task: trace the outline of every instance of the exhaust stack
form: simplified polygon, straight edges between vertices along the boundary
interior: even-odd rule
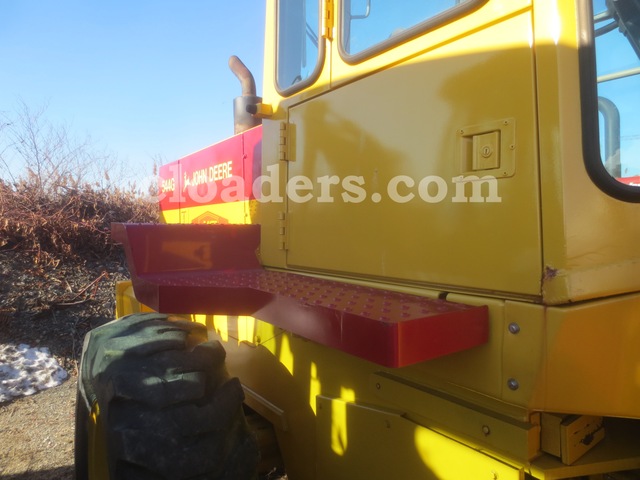
[[[242,95],[234,99],[234,133],[239,134],[262,123],[261,119],[253,116],[247,111],[247,107],[251,107],[261,103],[263,98],[256,96],[256,89],[254,77],[249,70],[236,55],[230,57],[229,62],[229,66],[231,70],[240,82],[242,90]]]

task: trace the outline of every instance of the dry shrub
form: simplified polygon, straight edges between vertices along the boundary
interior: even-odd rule
[[[11,184],[0,179],[0,250],[12,249],[30,254],[35,263],[55,266],[62,260],[92,257],[105,258],[114,252],[115,244],[111,241],[110,228],[111,222],[158,222],[158,203],[145,198],[135,192],[118,189],[104,189],[86,184],[82,186],[62,186],[44,191],[38,184],[28,177]]]

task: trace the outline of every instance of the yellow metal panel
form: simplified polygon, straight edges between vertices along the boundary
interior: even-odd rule
[[[287,164],[289,181],[307,178],[312,186],[302,182],[288,201],[288,266],[299,268],[443,286],[454,289],[501,291],[518,296],[540,295],[541,256],[537,193],[537,157],[535,153],[534,68],[529,36],[532,17],[526,12],[439,48],[438,55],[430,52],[291,108],[289,121],[294,135],[292,161]],[[461,173],[456,163],[456,133],[459,128],[512,117],[516,122],[516,175],[496,180],[500,201],[470,201],[472,185],[458,185],[453,179]],[[509,38],[508,49],[496,51],[495,38]],[[494,50],[477,51],[475,45],[492,43]],[[472,55],[455,54],[464,48],[475,50]],[[354,182],[360,181],[361,198],[355,193]]]
[[[544,263],[543,290],[545,303],[557,304],[640,290],[640,224],[637,220],[638,206],[612,199],[597,188],[588,176],[583,163],[580,92],[578,62],[578,49],[580,33],[575,19],[582,17],[577,10],[581,2],[550,0],[540,0],[535,3],[535,31],[540,139],[541,177],[544,243]]]
[[[406,479],[430,479],[439,480],[482,479],[521,480],[525,477],[522,471],[438,433],[408,421],[396,412],[347,402],[339,398],[318,397],[318,472],[316,478],[349,479],[365,478],[369,480],[397,478]],[[331,440],[336,431],[342,432],[339,452],[331,448]]]
[[[120,281],[116,283],[116,305],[115,318],[117,318],[134,313],[147,312],[151,312],[154,310],[139,302],[136,298],[131,281]]]
[[[257,345],[251,345],[245,342],[238,342],[231,338],[224,345],[227,352],[227,367],[231,376],[238,376],[249,391],[249,405],[261,412],[274,424],[280,449],[287,466],[287,472],[291,479],[315,479],[314,473],[316,460],[315,421],[314,411],[309,402],[309,393],[311,386],[311,364],[303,348],[310,342],[286,335],[271,328],[272,336],[265,330],[266,339]],[[282,356],[283,350],[287,351],[286,358]],[[210,338],[218,338],[212,333]],[[281,357],[287,365],[280,362]],[[322,358],[315,353],[317,358]]]
[[[87,422],[88,434],[87,438],[88,440],[87,450],[88,460],[88,478],[91,480],[109,480],[110,478],[108,465],[107,450],[104,423],[105,420],[100,418],[100,409],[98,403],[94,402],[89,413],[89,417]],[[77,401],[85,401],[81,399]]]
[[[546,393],[544,401],[544,409],[549,411],[577,413],[581,414],[640,418],[640,310],[640,293],[628,296],[615,298],[566,307],[547,308],[547,324],[545,361],[546,375]]]
[[[160,222],[170,224],[180,223],[180,209],[174,209],[172,210],[166,210],[160,212]]]
[[[267,412],[277,429],[279,441],[288,469],[291,464],[290,478],[302,479],[321,478],[315,476],[316,455],[315,430],[316,399],[318,395],[346,398],[361,403],[374,404],[382,402],[370,385],[369,380],[372,373],[383,371],[395,372],[404,377],[419,378],[428,384],[432,381],[440,385],[435,367],[430,374],[420,371],[431,362],[414,367],[399,369],[384,369],[379,366],[290,334],[263,322],[256,322],[254,342],[237,342],[238,322],[234,316],[216,320],[208,318],[198,318],[210,327],[210,337],[223,339],[227,355],[227,366],[231,375],[238,376],[251,391],[259,396],[261,400],[252,395],[251,404]],[[457,382],[466,381],[475,375],[482,376],[482,365],[477,363],[485,356],[456,358],[459,354],[447,356],[450,363],[449,370],[455,373],[448,381]],[[465,400],[485,401],[484,408],[496,408],[497,402],[486,395],[473,392],[462,387],[449,384],[449,391],[457,394],[466,393]],[[519,409],[505,405],[506,415],[522,418],[525,414]],[[489,378],[499,372],[501,360],[498,349],[496,372],[484,372]],[[445,373],[440,375],[442,383],[446,383],[446,363],[440,363]],[[497,380],[491,380],[493,390],[499,392],[500,384]],[[344,436],[336,430],[334,445]],[[473,385],[482,384],[482,380],[474,380]],[[499,328],[497,335],[500,342],[502,333]],[[410,442],[414,442],[412,429]],[[464,372],[465,366],[470,372]]]
[[[253,223],[261,224],[261,236],[260,253],[263,264],[267,266],[285,267],[285,251],[281,247],[281,238],[279,220],[286,211],[286,205],[282,188],[286,183],[288,162],[279,160],[280,122],[266,119],[263,123],[263,154],[262,175],[266,179],[263,183],[262,194],[257,201],[257,208],[252,218]]]
[[[232,202],[192,207],[185,209],[181,209],[181,211],[178,223],[207,223],[214,222],[219,223],[242,224],[251,223],[248,201],[240,201],[238,202]],[[215,220],[207,220],[208,214],[214,214],[211,216],[220,217]],[[174,214],[172,219],[177,219]]]
[[[502,369],[502,389],[501,400],[527,408],[531,408],[543,398],[544,392],[544,375],[545,311],[543,306],[519,302],[507,301],[505,306],[506,320],[502,330],[504,337],[502,355],[503,360]]]
[[[430,428],[456,436],[483,448],[487,448],[526,462],[540,454],[540,427],[537,415],[532,416],[532,422],[516,420],[500,413],[482,409],[471,403],[463,402],[447,394],[413,383],[405,381],[393,374],[373,374],[370,380],[372,389],[376,391],[379,398],[401,410],[405,417]]]

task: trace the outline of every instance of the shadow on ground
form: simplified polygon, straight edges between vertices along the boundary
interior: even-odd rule
[[[48,470],[33,471],[15,474],[5,475],[1,476],[3,480],[74,480],[74,466],[66,466],[64,467],[56,468]]]

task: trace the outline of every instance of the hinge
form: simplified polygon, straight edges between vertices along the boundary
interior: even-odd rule
[[[279,155],[279,161],[288,161],[288,124],[285,122],[280,122],[279,141],[279,149],[278,147]]]
[[[288,229],[287,220],[287,216],[286,212],[282,211],[278,211],[278,234],[279,240],[278,242],[280,250],[288,250],[287,233],[287,227]]]
[[[333,38],[332,34],[334,25],[334,0],[324,0],[323,16],[322,23],[322,35],[326,40],[332,40]]]

